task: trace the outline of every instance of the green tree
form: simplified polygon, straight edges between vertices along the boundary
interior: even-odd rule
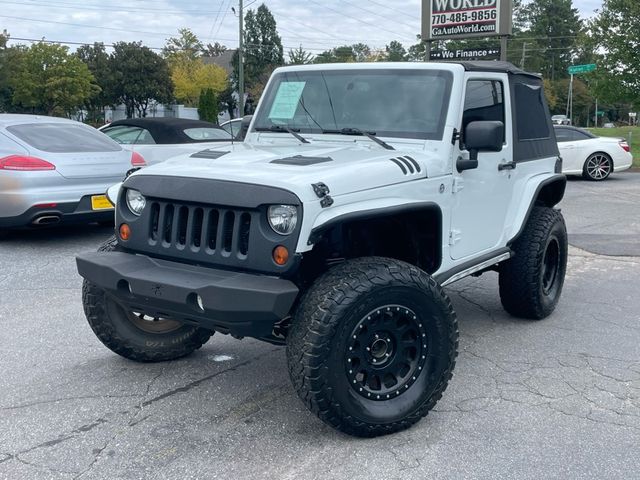
[[[228,50],[226,46],[219,43],[218,41],[213,44],[209,43],[204,47],[202,49],[202,55],[206,57],[218,57],[224,53]]]
[[[526,19],[522,36],[531,38],[526,42],[531,43],[531,49],[527,64],[527,68],[534,71],[541,72],[543,76],[554,80],[568,77],[567,68],[572,63],[572,59],[577,50],[577,38],[582,30],[583,25],[577,9],[573,7],[572,0],[534,0],[524,7],[523,15]]]
[[[18,112],[21,110],[13,106],[13,75],[16,71],[20,70],[26,48],[21,45],[10,47],[7,46],[9,36],[6,32],[0,35],[0,112]]]
[[[208,121],[217,124],[218,122],[219,104],[218,99],[213,89],[209,88],[201,91],[199,102],[198,113],[201,120]]]
[[[407,56],[409,61],[424,61],[426,57],[426,44],[422,40],[422,38],[420,34],[416,35],[417,43],[409,47]]]
[[[80,108],[93,96],[100,92],[100,88],[96,85],[95,80],[88,67],[77,56],[69,54],[68,47],[56,44],[48,44],[42,42],[33,44],[29,49],[24,51],[22,61],[13,73],[11,81],[13,89],[12,104],[34,113],[63,116],[69,116]]]
[[[385,48],[385,54],[382,61],[397,62],[407,61],[407,52],[403,45],[399,42],[394,40],[388,44]]]
[[[252,9],[247,11],[245,18],[244,45],[245,43],[244,62],[245,86],[249,89],[259,84],[264,76],[265,71],[284,64],[282,41],[277,31],[277,25],[275,19],[265,4],[261,4],[255,13]],[[234,79],[238,80],[238,51],[233,57],[234,73]]]
[[[298,65],[309,64],[313,62],[313,54],[306,51],[301,46],[296,49],[291,49],[289,52],[289,65]]]
[[[363,43],[358,43],[351,46],[353,52],[355,56],[355,62],[365,62],[370,59],[372,55],[371,48],[367,45]]]
[[[167,61],[140,42],[119,42],[114,45],[114,51],[110,58],[110,68],[114,75],[114,96],[118,102],[124,103],[126,108],[126,115],[129,119],[136,113],[141,117],[145,117],[150,102],[154,100],[161,103],[166,103],[171,101],[173,97],[173,86]]]
[[[353,46],[346,45],[344,46],[340,46],[324,52],[316,56],[314,63],[320,64],[323,63],[351,63],[357,61],[357,55],[354,50]]]
[[[179,36],[169,38],[162,50],[162,55],[170,61],[176,56],[186,57],[192,60],[199,58],[202,54],[204,47],[203,45],[196,35],[189,28],[183,28],[178,30]]]
[[[110,67],[110,62],[109,55],[106,51],[104,44],[95,42],[93,45],[84,45],[78,48],[76,52],[76,56],[85,63],[94,77],[101,91],[89,99],[85,105],[88,115],[89,122],[96,123],[104,122],[104,108],[116,104],[116,98],[114,97],[113,74]]]
[[[596,91],[600,99],[613,103],[632,103],[635,109],[640,105],[640,63],[638,59],[638,49],[640,45],[640,3],[636,0],[604,0],[602,8],[594,21],[590,23],[589,28],[593,33],[595,47],[603,51],[602,57],[598,63],[598,70],[596,74],[597,84]]]

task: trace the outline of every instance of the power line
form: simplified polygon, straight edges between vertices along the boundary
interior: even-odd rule
[[[33,6],[41,6],[56,9],[90,10],[113,12],[129,12],[133,13],[140,12],[147,12],[151,11],[160,13],[173,14],[201,14],[218,13],[221,11],[209,10],[211,11],[195,10],[173,10],[150,8],[121,7],[115,6],[103,7],[95,5],[86,5],[72,4],[61,2],[40,3],[30,0],[26,0],[19,2],[17,1],[1,0],[0,3],[7,4],[16,4],[24,7]],[[24,3],[26,1],[29,3]]]
[[[412,18],[416,18],[416,14],[410,14],[399,9],[394,8],[382,3],[373,0],[369,0],[369,2],[385,8],[389,10],[391,10],[401,14]]]
[[[411,28],[415,30],[418,26],[418,25],[406,23],[395,19],[388,16],[383,15],[379,13],[365,8],[346,0],[341,0],[345,3],[349,5],[353,8],[356,8],[360,10],[364,11],[368,13],[385,19],[385,20],[394,22]]]
[[[321,4],[315,0],[307,0],[312,3],[332,12],[339,15],[344,18],[348,18],[375,28],[395,35],[399,35],[397,31],[393,31],[380,27],[380,26],[362,19],[357,18],[348,16],[344,14],[344,12],[334,9],[326,5]]]

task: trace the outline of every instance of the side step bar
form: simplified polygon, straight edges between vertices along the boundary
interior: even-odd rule
[[[504,248],[502,249],[491,253],[474,261],[471,265],[467,263],[451,270],[435,276],[435,280],[439,282],[442,286],[446,286],[463,278],[483,270],[494,265],[511,258],[514,253],[508,248]]]

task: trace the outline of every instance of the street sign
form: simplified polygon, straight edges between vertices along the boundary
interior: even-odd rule
[[[636,118],[637,116],[637,112],[630,112],[629,115],[630,118]]]
[[[513,0],[422,0],[422,39],[426,41],[475,37],[503,36],[512,34],[512,22]]]
[[[500,47],[491,47],[493,48],[479,49],[468,49],[446,50],[435,50],[430,52],[430,60],[435,61],[445,61],[452,60],[450,61],[469,60],[490,60],[499,59],[501,51]]]
[[[583,73],[588,73],[593,71],[596,70],[597,66],[596,64],[586,64],[584,65],[573,65],[568,68],[568,73],[572,75]]]

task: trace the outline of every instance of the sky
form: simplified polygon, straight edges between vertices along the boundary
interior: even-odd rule
[[[119,41],[141,41],[149,47],[160,49],[169,37],[176,35],[179,28],[189,27],[205,44],[217,41],[232,48],[238,44],[238,18],[231,9],[238,6],[238,0],[0,0],[0,32],[6,29],[16,43],[29,43],[25,39],[45,39],[50,41],[86,43],[101,42],[109,44]],[[398,40],[406,46],[416,43],[415,35],[420,32],[421,0],[264,0],[275,17],[285,52],[300,46],[314,54],[345,44],[366,43],[375,49],[382,48],[392,40]],[[601,0],[574,0],[573,4],[585,19],[590,17],[596,9],[601,7]],[[248,8],[257,8],[263,0],[244,0]]]

